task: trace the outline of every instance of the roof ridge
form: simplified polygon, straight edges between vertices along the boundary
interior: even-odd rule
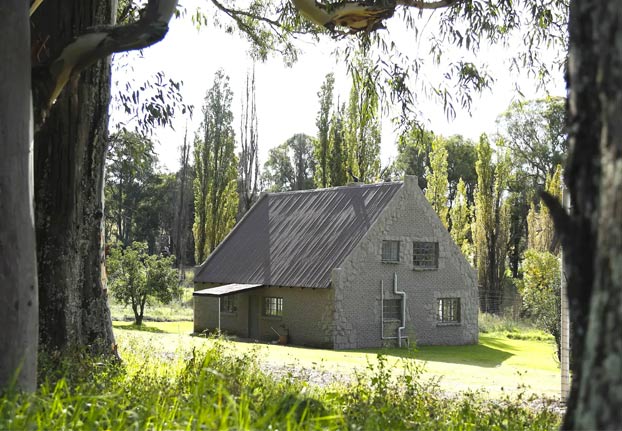
[[[306,193],[315,193],[343,189],[363,188],[374,187],[386,186],[391,185],[402,185],[404,181],[383,181],[385,182],[373,183],[355,183],[346,185],[331,187],[300,190],[292,190],[276,192],[264,192],[265,194],[273,196],[276,195],[299,194]]]

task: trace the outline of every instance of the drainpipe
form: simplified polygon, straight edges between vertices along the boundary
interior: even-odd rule
[[[394,286],[394,294],[402,296],[401,324],[401,325],[397,330],[398,347],[402,348],[401,347],[403,337],[402,332],[405,328],[406,303],[406,292],[398,290],[397,273],[394,273],[393,288]]]

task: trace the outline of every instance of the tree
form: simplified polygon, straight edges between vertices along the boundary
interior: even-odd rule
[[[20,181],[11,181],[17,190],[26,191],[25,196],[35,196],[36,210],[34,214],[37,242],[38,286],[32,257],[27,251],[32,242],[33,232],[26,222],[15,230],[23,246],[15,248],[17,261],[7,267],[8,259],[2,255],[3,278],[11,282],[15,270],[30,272],[18,275],[28,286],[29,294],[4,292],[19,287],[22,283],[2,283],[3,296],[14,308],[13,298],[25,300],[33,309],[37,303],[35,292],[38,287],[40,344],[42,348],[61,349],[69,345],[111,347],[112,329],[101,279],[101,235],[104,139],[109,91],[108,67],[100,62],[87,73],[80,74],[85,69],[114,52],[143,48],[161,40],[168,30],[168,23],[176,7],[176,0],[150,0],[139,20],[126,25],[112,26],[114,2],[64,2],[48,0],[34,2],[30,7],[31,23],[27,23],[28,3],[4,5],[2,16],[16,20],[7,25],[13,37],[3,39],[1,53],[3,57],[10,51],[13,61],[6,63],[13,71],[4,68],[0,74],[14,90],[2,102],[10,102],[17,118],[11,118],[3,111],[2,120],[16,129],[16,136],[32,142],[22,125],[31,117],[34,131],[34,163],[27,164],[30,156],[25,141],[17,142],[12,135],[5,148],[20,149],[7,159],[13,162],[12,176],[22,175],[25,181],[32,177],[32,168],[37,171],[35,188],[20,189]],[[24,371],[16,380],[26,388],[34,388],[37,337],[31,336],[38,313],[20,312],[21,323],[8,325],[5,333],[10,340],[19,330],[24,338],[4,357],[1,366],[0,385],[4,387],[18,362],[24,362]],[[23,206],[16,206],[14,216],[22,213],[31,200],[22,196]],[[32,91],[32,106],[27,95],[20,104],[15,96]],[[23,44],[30,42],[31,56],[24,56]],[[33,115],[24,114],[23,106],[32,108]],[[70,80],[70,90],[62,91]],[[23,85],[31,77],[31,85]],[[10,310],[1,309],[3,316]]]
[[[172,267],[175,258],[148,254],[146,243],[134,242],[128,248],[112,247],[108,259],[109,278],[112,295],[116,300],[125,305],[130,305],[134,314],[136,325],[142,325],[145,306],[154,300],[167,304],[181,294],[181,289],[178,285],[176,272]]]
[[[334,75],[331,73],[327,74],[318,94],[320,107],[316,119],[316,125],[318,129],[318,134],[314,151],[314,156],[317,161],[316,177],[316,184],[323,188],[328,187],[330,178],[330,159],[331,153],[329,132],[331,128],[331,112],[333,105]]]
[[[575,0],[571,3],[569,28],[570,42],[567,81],[569,92],[568,116],[569,152],[564,177],[570,192],[571,208],[567,213],[558,200],[546,193],[542,195],[561,237],[564,253],[571,326],[571,355],[572,386],[563,425],[563,429],[617,429],[622,421],[622,369],[618,366],[622,361],[622,345],[617,335],[622,324],[622,279],[619,275],[622,252],[622,196],[620,192],[620,183],[622,160],[622,131],[620,127],[622,85],[619,78],[622,61],[622,48],[619,42],[622,32],[619,24],[622,13],[621,3],[614,1]]]
[[[521,102],[513,102],[505,113],[501,114],[497,121],[504,137],[503,143],[510,149],[514,163],[531,176],[534,185],[544,186],[545,178],[554,173],[556,166],[563,164],[567,147],[567,139],[565,117],[565,99],[558,97],[546,97],[548,98]]]
[[[541,252],[547,251],[555,255],[559,254],[559,239],[555,233],[554,228],[553,221],[546,206],[539,202],[538,208],[533,202],[527,217],[528,231],[528,247]],[[545,185],[545,192],[561,201],[561,165],[559,165],[553,174],[547,174]]]
[[[178,188],[175,219],[174,239],[176,262],[179,268],[180,276],[181,281],[185,278],[185,273],[183,268],[186,261],[186,254],[187,244],[192,240],[192,230],[187,227],[191,225],[192,217],[188,217],[192,211],[193,200],[189,198],[192,194],[192,172],[190,164],[190,146],[187,139],[187,127],[183,143],[180,148],[180,168],[177,174]]]
[[[284,143],[276,147],[269,150],[268,159],[264,165],[264,173],[263,178],[264,186],[269,190],[274,192],[296,190],[305,190],[314,188],[314,175],[316,164],[313,154],[314,142],[312,137],[304,134],[296,134],[290,138]]]
[[[221,69],[215,73],[214,83],[207,93],[203,109],[203,120],[200,130],[202,135],[195,138],[194,160],[195,164],[195,179],[194,183],[195,203],[195,221],[193,230],[195,239],[195,257],[197,262],[202,262],[216,247],[234,225],[238,206],[237,187],[237,160],[234,153],[235,139],[232,124],[233,118],[231,107],[233,94],[229,86],[229,79]]]
[[[480,289],[480,306],[483,312],[499,313],[503,294],[503,283],[505,275],[505,260],[507,252],[507,232],[509,213],[509,207],[503,198],[507,185],[509,170],[509,159],[501,156],[498,162],[493,162],[493,151],[486,135],[482,135],[476,149],[478,157],[476,167],[478,182],[475,194],[475,225],[474,229],[475,241],[476,264]]]
[[[147,243],[149,254],[162,253],[168,256],[171,252],[172,240],[175,213],[174,204],[176,200],[177,189],[175,175],[167,173],[161,173],[150,176],[144,186],[136,209],[134,237],[136,241]]]
[[[330,135],[329,140],[330,156],[329,160],[330,182],[331,186],[341,186],[346,184],[348,180],[346,163],[347,159],[347,150],[345,140],[344,117],[345,105],[338,106],[333,113],[330,125]]]
[[[419,127],[415,126],[399,136],[397,144],[398,148],[398,156],[396,162],[397,169],[408,175],[415,175],[418,179],[418,184],[421,189],[427,188],[426,174],[426,170],[429,169],[429,155],[432,150],[432,143],[434,139],[434,134]]]
[[[378,95],[376,91],[375,83],[378,78],[377,72],[369,63],[369,59],[359,58],[355,66],[347,113],[346,132],[346,145],[348,153],[348,167],[361,182],[373,182],[380,175],[380,125],[378,115]]]
[[[106,156],[107,163],[105,192],[107,228],[106,233],[108,238],[113,236],[126,247],[135,240],[134,233],[136,226],[136,221],[135,217],[138,206],[145,196],[146,186],[155,174],[157,158],[154,152],[154,143],[148,138],[133,132],[121,131],[111,136],[109,142],[109,150]]]
[[[37,277],[35,251],[34,212],[32,194],[33,175],[32,168],[32,132],[30,94],[30,61],[28,3],[21,0],[9,0],[0,5],[0,24],[7,32],[0,44],[0,195],[0,320],[0,393],[14,379],[17,388],[34,392],[36,385],[37,366],[38,312]]]
[[[102,274],[103,252],[102,232],[103,222],[103,172],[108,130],[108,105],[110,98],[110,69],[108,60],[100,61],[115,52],[144,48],[162,39],[168,30],[168,22],[176,10],[176,0],[150,0],[139,17],[122,25],[112,25],[116,3],[111,1],[74,1],[47,0],[33,4],[31,15],[33,66],[32,86],[34,121],[35,218],[37,241],[37,258],[39,285],[40,346],[51,351],[72,346],[89,346],[94,351],[111,352],[114,340]]]
[[[527,249],[521,267],[522,279],[517,281],[517,286],[522,298],[524,307],[529,316],[533,318],[538,326],[553,336],[556,343],[558,360],[560,356],[560,347],[561,297],[560,292],[561,284],[559,259],[547,251],[539,251],[532,249]]]
[[[459,181],[462,180],[464,183],[468,205],[474,205],[474,192],[477,182],[477,174],[475,169],[475,165],[477,157],[474,143],[470,140],[464,138],[460,135],[454,135],[448,138],[444,138],[447,155],[448,198],[449,206],[453,207]]]
[[[447,151],[443,138],[435,138],[432,144],[432,150],[429,155],[430,161],[430,169],[426,168],[426,172],[427,186],[425,191],[425,195],[445,227],[448,228],[448,217],[447,194],[448,188],[447,165]]]
[[[239,204],[237,217],[238,221],[251,207],[258,197],[259,175],[258,144],[258,124],[256,108],[255,91],[255,71],[253,67],[253,71],[251,77],[247,73],[245,100],[243,100],[240,133],[240,137],[241,149],[239,157],[238,176],[239,185],[238,189],[239,199]]]
[[[452,226],[450,233],[452,237],[466,258],[470,261],[472,260],[472,246],[471,223],[471,209],[469,208],[465,183],[460,179],[457,188],[454,204],[450,211],[451,226]]]

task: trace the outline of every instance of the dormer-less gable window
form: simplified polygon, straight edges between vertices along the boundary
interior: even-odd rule
[[[394,240],[382,240],[382,262],[397,263],[400,261],[400,241]]]
[[[413,242],[413,265],[415,269],[438,269],[439,251],[439,246],[438,242]]]

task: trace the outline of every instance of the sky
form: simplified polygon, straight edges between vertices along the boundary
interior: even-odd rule
[[[180,114],[173,120],[174,130],[160,127],[153,132],[162,170],[173,171],[179,167],[179,147],[182,143],[187,124],[189,140],[193,137],[201,122],[201,107],[207,90],[212,86],[215,72],[221,67],[229,77],[233,96],[234,131],[239,134],[240,111],[247,72],[252,68],[252,62],[247,54],[250,45],[237,34],[228,34],[210,24],[198,31],[187,16],[172,20],[167,36],[163,41],[138,53],[130,53],[123,61],[131,64],[131,69],[117,71],[113,76],[113,93],[116,82],[123,83],[129,76],[146,79],[162,70],[168,78],[184,82],[181,91],[185,103],[195,106],[192,119]],[[256,98],[258,118],[259,156],[261,165],[267,158],[268,150],[284,142],[296,132],[316,136],[315,120],[319,106],[317,94],[328,72],[335,73],[335,88],[342,101],[347,100],[350,84],[344,66],[331,54],[336,43],[329,39],[318,43],[301,43],[303,53],[292,67],[286,67],[280,58],[271,58],[266,62],[256,64]],[[511,54],[506,47],[484,47],[479,55],[489,58],[489,70],[496,80],[491,89],[474,95],[471,112],[456,108],[456,117],[450,120],[446,117],[441,104],[423,97],[419,100],[423,123],[428,129],[445,136],[460,134],[468,138],[477,139],[481,133],[493,134],[497,132],[495,119],[512,101],[522,99],[515,89],[518,83],[525,99],[543,97],[547,94],[545,90],[536,88],[535,81],[524,75],[509,72],[504,60]],[[384,166],[397,156],[396,135],[390,120],[389,114],[382,118],[381,159]],[[405,52],[421,49],[420,43],[414,44],[412,35],[402,30],[389,27],[398,47]],[[563,96],[565,92],[562,72],[557,72],[547,90],[551,95]],[[432,66],[421,72],[423,80],[443,72]],[[122,116],[112,112],[111,130]],[[183,3],[190,12],[197,1],[190,0]]]

